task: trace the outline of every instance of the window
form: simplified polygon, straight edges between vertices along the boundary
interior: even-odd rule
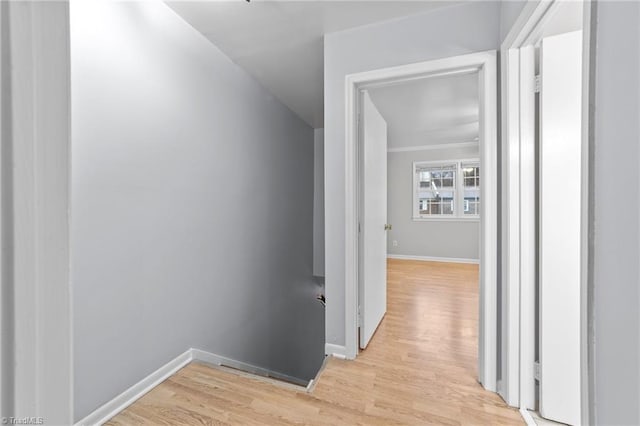
[[[468,162],[466,163],[460,163],[463,185],[463,214],[466,216],[478,216],[480,213],[480,172],[479,174],[480,167],[478,162]]]
[[[418,214],[421,216],[441,216],[445,215],[450,216],[454,214],[454,206],[456,190],[456,176],[457,164],[447,164],[442,166],[430,165],[416,165],[416,172],[418,176],[418,186],[417,190],[418,200]]]
[[[443,218],[478,218],[480,211],[480,166],[478,160],[451,162],[417,162],[413,164],[414,184],[414,204],[413,208],[414,214],[414,219]]]

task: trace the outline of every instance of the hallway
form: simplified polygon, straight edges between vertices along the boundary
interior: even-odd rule
[[[368,347],[354,362],[330,358],[312,393],[298,391],[286,386],[275,386],[264,381],[195,363],[188,365],[110,421],[109,425],[152,424],[371,424],[444,425],[524,424],[518,411],[507,406],[498,395],[485,391],[476,381],[477,369],[478,265],[399,260],[388,260],[388,312]]]

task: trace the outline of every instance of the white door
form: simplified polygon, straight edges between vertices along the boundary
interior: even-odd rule
[[[543,38],[540,53],[540,138],[539,171],[540,175],[539,258],[540,396],[540,413],[543,417],[560,422],[575,425],[580,424],[580,285],[581,149],[582,31]]]
[[[386,229],[387,221],[387,124],[373,103],[368,93],[364,91],[363,96],[361,121],[362,137],[361,175],[360,244],[360,266],[359,295],[360,327],[360,347],[365,349],[386,312],[387,268],[386,269],[387,243]]]

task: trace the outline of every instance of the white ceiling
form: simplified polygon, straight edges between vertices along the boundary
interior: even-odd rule
[[[420,79],[391,86],[369,89],[372,100],[388,124],[388,147],[393,148],[476,141],[479,134],[479,115],[478,72],[468,74]]]
[[[323,34],[405,16],[459,3],[450,0],[440,1],[429,0],[415,1],[322,1],[318,0],[286,1],[253,1],[249,3],[242,0],[223,1],[217,0],[201,1],[167,1],[168,5],[185,20],[204,35],[236,63],[242,67],[293,111],[314,128],[323,128]]]

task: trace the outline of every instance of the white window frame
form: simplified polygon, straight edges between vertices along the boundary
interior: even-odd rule
[[[416,161],[412,163],[412,221],[479,221],[481,215],[465,215],[462,207],[464,204],[464,193],[462,164],[477,163],[480,167],[480,173],[482,176],[482,169],[479,158],[472,158],[470,159],[460,159],[429,161]],[[416,167],[440,167],[446,165],[452,165],[455,164],[456,168],[454,209],[454,213],[450,215],[446,214],[434,215],[420,215],[418,204],[419,200],[418,195],[418,180]]]

